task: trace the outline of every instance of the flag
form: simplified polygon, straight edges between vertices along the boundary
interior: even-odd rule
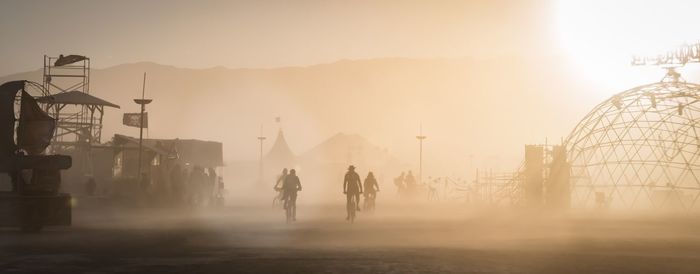
[[[141,113],[124,113],[123,118],[123,124],[127,126],[135,127],[139,127],[141,119],[140,114]],[[148,128],[148,116],[147,112],[144,112],[143,123],[143,128]]]

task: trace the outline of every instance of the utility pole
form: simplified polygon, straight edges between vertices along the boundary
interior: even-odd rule
[[[140,130],[139,137],[138,165],[138,169],[137,178],[141,179],[142,165],[142,153],[143,135],[144,121],[145,105],[146,105],[152,102],[152,99],[144,99],[145,95],[146,73],[144,72],[143,84],[142,89],[142,95],[141,99],[134,99],[134,102],[141,106],[140,117],[140,122],[139,126]]]
[[[422,158],[423,142],[427,137],[422,134],[422,124],[421,122],[420,128],[419,135],[415,137],[419,140],[419,183],[422,183]]]
[[[259,165],[259,183],[262,184],[263,178],[263,143],[266,138],[266,137],[263,136],[263,127],[261,124],[260,129],[260,136],[257,137],[257,138],[260,142],[260,146]]]

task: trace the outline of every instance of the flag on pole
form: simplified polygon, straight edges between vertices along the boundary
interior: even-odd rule
[[[124,113],[123,118],[123,124],[127,126],[136,127],[140,127],[141,117],[140,118],[140,113]],[[144,122],[143,128],[148,128],[148,113],[144,111],[143,124]]]

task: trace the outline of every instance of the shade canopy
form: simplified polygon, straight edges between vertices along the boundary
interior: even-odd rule
[[[105,106],[117,108],[120,108],[120,106],[83,92],[77,91],[70,91],[47,96],[37,98],[37,101],[41,103],[56,104],[63,104],[84,105]]]

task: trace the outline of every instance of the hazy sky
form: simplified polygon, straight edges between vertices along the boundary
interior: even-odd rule
[[[0,75],[40,68],[43,54],[56,55],[62,53],[84,54],[92,58],[94,67],[104,67],[127,62],[151,61],[185,67],[268,67],[315,64],[343,59],[386,57],[414,57],[418,58],[508,55],[526,53],[549,52],[552,47],[551,8],[547,1],[260,1],[26,1],[0,0],[0,32],[3,38],[0,54]]]
[[[83,1],[75,0],[53,1],[20,1],[0,0],[0,34],[3,38],[0,48],[0,75],[39,69],[42,63],[42,55],[79,54],[90,56],[94,68],[102,68],[124,63],[151,61],[163,64],[194,68],[224,66],[229,68],[294,66],[333,62],[337,60],[394,57],[422,58],[461,57],[489,58],[496,56],[564,56],[574,63],[587,84],[596,84],[589,94],[603,98],[629,87],[660,79],[659,68],[648,68],[645,76],[629,65],[631,55],[640,52],[658,53],[680,43],[699,41],[700,35],[696,27],[700,24],[700,17],[696,16],[700,1],[662,0],[639,1],[631,0],[554,0],[414,1],[410,0],[384,1],[254,1],[129,1]],[[498,58],[497,66],[517,65],[518,59]],[[695,80],[700,73],[684,73],[687,79]],[[543,70],[536,61],[531,70]]]
[[[41,67],[43,54],[56,55],[63,53],[83,54],[92,58],[93,67],[100,68],[128,62],[150,61],[184,67],[198,68],[220,66],[232,68],[306,65],[331,62],[341,59],[358,59],[388,57],[430,58],[441,57],[469,57],[483,58],[506,55],[542,56],[563,55],[576,62],[592,80],[617,84],[620,75],[629,72],[630,55],[641,52],[654,54],[682,43],[698,42],[700,34],[695,28],[700,22],[696,15],[700,2],[679,0],[617,1],[591,0],[538,0],[428,1],[399,0],[391,1],[304,1],[182,1],[178,0],[110,1],[64,0],[60,1],[0,0],[0,33],[3,39],[0,49],[0,76]]]

